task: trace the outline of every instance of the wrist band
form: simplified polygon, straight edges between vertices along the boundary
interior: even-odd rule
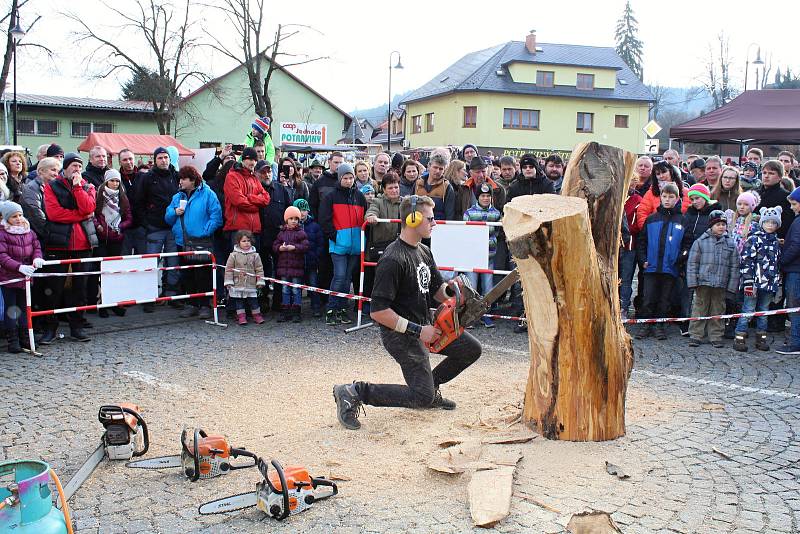
[[[398,317],[398,320],[394,328],[395,331],[402,334],[406,333],[409,322],[408,320],[402,317]]]
[[[406,333],[411,336],[416,338],[420,338],[422,327],[420,325],[410,321],[408,321],[407,326]]]

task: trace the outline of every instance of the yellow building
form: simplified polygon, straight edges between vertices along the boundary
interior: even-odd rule
[[[474,143],[482,155],[491,150],[495,156],[509,154],[517,157],[529,151],[544,157],[553,151],[567,156],[578,142],[595,141],[639,153],[643,152],[645,137],[642,127],[648,122],[649,106],[654,99],[650,91],[633,73],[612,48],[557,44],[537,43],[533,31],[524,42],[513,41],[467,55],[404,99],[406,110],[405,130],[408,148]]]

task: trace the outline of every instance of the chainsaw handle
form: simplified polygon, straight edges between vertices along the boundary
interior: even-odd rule
[[[235,458],[240,456],[247,457],[253,459],[253,463],[251,464],[236,465],[230,464],[230,471],[241,469],[253,467],[259,465],[259,457],[255,454],[243,448],[230,448],[230,455]]]
[[[276,471],[280,480],[282,491],[278,492],[276,488],[271,483],[268,477],[265,477],[270,488],[273,492],[281,494],[283,499],[283,513],[278,517],[274,518],[281,521],[290,515],[289,500],[289,492],[286,481],[284,471],[280,463],[276,459],[272,459],[271,464]],[[266,474],[266,463],[265,466],[263,473]]]
[[[122,411],[131,415],[135,417],[139,425],[141,426],[143,434],[143,441],[144,445],[143,450],[139,451],[134,451],[132,455],[134,457],[138,457],[144,455],[148,451],[149,447],[149,435],[148,428],[145,421],[139,413],[131,409],[126,407],[122,407]]]
[[[184,428],[181,435],[181,443],[182,449],[187,455],[193,459],[194,465],[194,471],[190,477],[188,477],[190,481],[194,482],[198,481],[200,477],[199,445],[199,439],[207,437],[207,433],[203,429],[197,428],[194,429],[193,441],[193,450],[190,451],[186,443],[186,434],[188,429]]]
[[[338,495],[338,488],[335,482],[332,481],[325,478],[312,478],[312,486],[315,490],[319,486],[332,487],[332,493],[319,498],[315,497],[315,499],[319,500]]]

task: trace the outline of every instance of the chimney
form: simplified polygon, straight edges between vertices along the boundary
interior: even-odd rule
[[[536,51],[536,30],[530,30],[530,33],[526,37],[525,41],[525,45],[527,50],[530,54],[535,55]]]

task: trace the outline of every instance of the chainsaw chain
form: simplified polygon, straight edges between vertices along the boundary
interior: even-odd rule
[[[198,508],[198,514],[201,507],[212,503],[247,495],[254,493],[253,491],[249,491],[238,494],[230,495],[222,498],[210,501],[200,505]],[[236,508],[224,511],[212,512],[208,512],[200,515],[214,515],[225,514],[242,510],[256,506],[257,505],[252,504],[252,505],[243,506],[239,508]]]
[[[150,466],[144,465],[139,465],[131,468],[149,470],[175,469],[183,466],[174,466],[154,465]],[[151,462],[154,460],[158,460],[162,458],[171,458],[175,455],[169,456],[157,457],[139,460],[134,460],[126,463],[126,467],[131,467],[127,464],[135,463],[146,462]]]

